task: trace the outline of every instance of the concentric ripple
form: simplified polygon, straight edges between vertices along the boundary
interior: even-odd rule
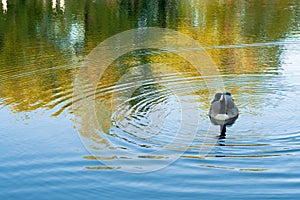
[[[103,121],[103,106],[96,109],[101,120],[98,119],[99,124],[108,129],[97,134],[102,137],[100,141],[104,138],[108,145],[101,149],[101,156],[93,158],[100,160],[113,169],[121,169],[132,163],[126,161],[134,162],[138,160],[149,164],[149,160],[168,160],[169,154],[162,154],[156,153],[162,149],[169,149],[172,153],[177,152],[183,153],[179,158],[190,163],[195,162],[197,166],[204,167],[234,170],[253,171],[265,171],[275,167],[274,162],[279,159],[284,160],[299,153],[300,137],[296,126],[291,127],[299,113],[287,105],[294,105],[294,98],[288,98],[279,91],[285,81],[282,77],[278,77],[274,80],[267,76],[251,75],[234,75],[234,80],[254,88],[252,92],[250,87],[234,87],[232,75],[223,76],[224,82],[232,93],[240,110],[240,117],[232,127],[228,127],[228,133],[225,139],[218,139],[219,127],[213,126],[212,131],[208,131],[210,124],[207,114],[209,106],[209,95],[205,89],[205,83],[202,76],[190,76],[189,72],[164,75],[156,73],[154,77],[142,79],[143,81],[130,84],[131,81],[139,76],[130,77],[130,75],[126,77],[127,82],[111,86],[102,86],[97,89],[95,98],[100,105],[110,105],[110,114]],[[197,131],[190,144],[184,143],[185,136],[190,137],[193,130]],[[182,118],[183,109],[189,114],[189,118]],[[173,143],[174,137],[182,139],[183,143],[177,142]],[[198,123],[188,120],[197,117]],[[269,83],[275,83],[270,87],[264,88]],[[264,162],[256,162],[260,159],[264,159]],[[276,130],[287,130],[284,133]],[[270,119],[268,113],[273,113]],[[111,122],[109,127],[105,122]],[[262,81],[263,84],[254,84]],[[201,158],[201,153],[206,155]],[[97,149],[97,145],[91,148]],[[295,90],[290,87],[290,91]],[[180,126],[184,126],[183,130]]]
[[[175,116],[181,113],[181,111],[175,108],[180,108],[180,104],[177,99],[175,95],[165,89],[160,89],[160,91],[153,85],[145,85],[147,86],[142,86],[137,89],[128,100],[118,106],[112,115],[113,125],[118,129],[123,132],[145,141],[150,138],[149,142],[155,144],[160,144],[164,141],[154,140],[154,137],[161,135],[158,133],[164,132],[170,134],[175,127],[171,128],[167,126],[167,120],[171,117],[175,118],[174,120],[179,121]]]
[[[192,141],[198,128],[198,117],[201,111],[200,106],[200,97],[194,93],[198,92],[196,90],[205,90],[205,84],[201,78],[191,80],[184,77],[189,74],[171,74],[167,75],[155,74],[153,78],[144,79],[140,82],[133,82],[136,84],[128,84],[133,79],[139,79],[142,77],[131,76],[129,72],[125,78],[126,82],[121,84],[112,86],[99,88],[96,92],[96,101],[99,102],[96,111],[101,118],[98,122],[101,127],[109,127],[104,130],[106,139],[110,141],[110,148],[119,149],[126,149],[126,152],[133,152],[129,159],[138,157],[149,158],[154,156],[144,155],[142,153],[153,153],[161,149],[176,150],[181,150],[186,147],[188,140]],[[103,119],[103,109],[109,110],[111,114],[107,115],[107,119]],[[110,122],[112,123],[108,126],[104,122]],[[111,109],[106,109],[109,103]],[[158,154],[156,158],[162,156]],[[101,91],[107,91],[102,94]]]

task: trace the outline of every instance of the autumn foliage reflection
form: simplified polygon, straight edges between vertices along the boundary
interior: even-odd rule
[[[0,99],[1,104],[10,105],[12,111],[16,112],[29,111],[39,108],[54,109],[53,114],[57,115],[70,107],[72,100],[72,81],[81,62],[87,54],[101,42],[107,38],[123,31],[134,28],[154,26],[175,29],[197,40],[207,51],[223,74],[240,74],[265,72],[276,73],[281,64],[280,57],[283,50],[276,44],[292,35],[291,31],[298,27],[300,19],[299,0],[284,0],[266,1],[262,0],[244,1],[213,0],[209,1],[196,0],[192,1],[161,0],[157,1],[134,1],[130,0],[108,1],[73,1],[35,0],[29,1],[15,0],[13,1],[2,1],[0,20]],[[150,62],[159,62],[163,60],[180,72],[192,72],[191,66],[180,58],[168,53],[162,54],[152,54],[143,58]],[[112,67],[112,71],[107,72],[107,80],[111,82],[116,81],[122,72]],[[136,61],[137,54],[127,57],[124,61],[130,68]],[[234,93],[241,93],[238,84],[233,87]]]

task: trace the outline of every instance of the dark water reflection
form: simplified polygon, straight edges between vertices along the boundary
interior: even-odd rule
[[[215,0],[209,1],[195,0],[191,1],[169,0],[139,1],[79,1],[1,0],[0,16],[0,187],[4,189],[0,198],[34,198],[43,199],[94,198],[101,194],[105,200],[113,195],[116,199],[145,197],[167,199],[204,197],[214,199],[226,195],[231,198],[277,198],[298,199],[300,182],[299,165],[300,128],[298,120],[300,113],[298,100],[300,93],[299,77],[300,31],[300,2],[296,0],[285,0],[265,1],[261,0],[245,1]],[[106,69],[95,91],[88,88],[82,93],[98,102],[96,113],[103,130],[95,129],[93,133],[80,132],[81,136],[96,143],[86,149],[103,152],[94,156],[87,153],[77,135],[74,123],[80,116],[73,115],[73,83],[85,57],[100,43],[111,36],[130,29],[145,27],[162,27],[179,31],[198,41],[213,60],[220,73],[209,77],[203,76],[189,63],[174,52],[155,49],[144,49],[130,52],[118,58]],[[205,135],[210,124],[207,114],[212,97],[204,79],[222,79],[227,90],[232,93],[240,110],[240,115],[235,125],[228,128],[227,138],[216,140],[218,133]],[[165,169],[156,172],[140,175],[121,173],[122,167],[110,161],[120,160],[130,166],[130,160],[140,160],[147,164],[167,159],[162,155],[146,154],[168,146],[180,124],[181,108],[192,114],[190,122],[185,124],[187,131],[197,129],[193,142],[187,148],[179,145],[169,146],[170,150],[183,153],[177,161]],[[192,123],[196,112],[199,124]],[[169,67],[160,67],[155,63],[161,63]],[[199,158],[202,152],[208,156]]]

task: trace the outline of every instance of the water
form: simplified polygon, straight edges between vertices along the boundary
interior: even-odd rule
[[[279,1],[153,1],[149,2],[131,1],[7,1],[3,0],[0,20],[0,199],[151,199],[155,198],[164,199],[299,199],[300,175],[299,171],[300,143],[299,105],[300,47],[299,0]],[[85,62],[90,52],[103,41],[123,31],[145,27],[170,28],[186,35],[201,44],[201,48],[188,46],[180,49],[174,49],[174,45],[159,43],[164,49],[148,48],[131,51],[119,56],[108,67]],[[231,93],[241,113],[235,124],[228,128],[226,138],[218,139],[219,127],[212,126],[207,114],[215,89],[223,86]],[[198,59],[204,63],[210,63],[208,72],[201,73],[184,57],[179,55],[203,55]],[[140,31],[138,36],[126,41],[116,41],[115,45],[128,44],[138,46],[147,32]],[[80,75],[82,69],[89,69],[90,84],[77,85]],[[108,45],[106,53],[99,55],[99,59],[109,54],[115,46]],[[172,40],[176,35],[165,33],[164,38]],[[162,38],[160,33],[152,37]]]

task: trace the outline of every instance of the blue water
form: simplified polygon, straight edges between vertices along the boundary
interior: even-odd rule
[[[295,199],[299,198],[299,172],[298,168],[299,152],[299,140],[300,132],[288,133],[284,134],[286,138],[280,135],[261,138],[247,135],[241,131],[239,136],[233,135],[223,142],[232,146],[216,146],[212,153],[222,157],[208,157],[204,159],[197,159],[181,158],[171,165],[159,171],[149,173],[137,174],[126,173],[113,170],[87,170],[86,166],[102,166],[98,161],[84,160],[83,156],[89,155],[80,141],[69,120],[59,117],[58,119],[46,120],[42,118],[34,121],[37,125],[30,127],[22,122],[14,122],[19,128],[7,128],[4,134],[1,134],[1,199],[90,199],[94,198],[105,199],[128,199],[132,198],[143,199],[159,198],[164,199],[193,199],[197,198],[210,199],[228,198],[235,199],[245,198],[250,199],[280,199],[284,198]],[[250,143],[265,144],[260,152],[261,147],[241,146]],[[265,151],[278,156],[258,157]],[[256,167],[265,168],[261,171],[252,171],[246,169]],[[51,133],[44,133],[48,129],[52,129]],[[252,132],[259,131],[260,127],[254,127],[258,130]],[[250,154],[255,157],[246,157]]]
[[[299,121],[300,73],[300,48],[299,1],[270,1],[270,2],[192,1],[154,1],[150,4],[127,1],[121,2],[87,1],[76,4],[72,1],[57,1],[53,8],[53,1],[9,2],[6,8],[3,2],[0,22],[0,199],[63,199],[241,199],[300,199],[300,125]],[[167,54],[174,52],[169,45],[163,52],[151,49],[126,54],[108,68],[96,88],[83,87],[81,99],[75,95],[73,86],[84,59],[100,42],[120,32],[143,26],[169,27],[182,32],[201,43],[214,61],[219,70],[214,76],[202,76],[180,57]],[[239,119],[232,126],[227,128],[227,137],[219,139],[219,127],[211,126],[207,113],[213,94],[208,90],[204,80],[221,80],[227,91],[231,92],[240,111]],[[86,109],[83,115],[78,115],[72,106],[87,101],[84,109],[94,105],[90,98],[98,104],[90,110]],[[91,116],[95,116],[100,129],[89,126],[95,122]],[[183,143],[173,142],[177,132]],[[164,63],[166,67],[153,66],[158,62]],[[133,44],[138,44],[139,39],[132,38]],[[34,15],[27,15],[35,10]]]

